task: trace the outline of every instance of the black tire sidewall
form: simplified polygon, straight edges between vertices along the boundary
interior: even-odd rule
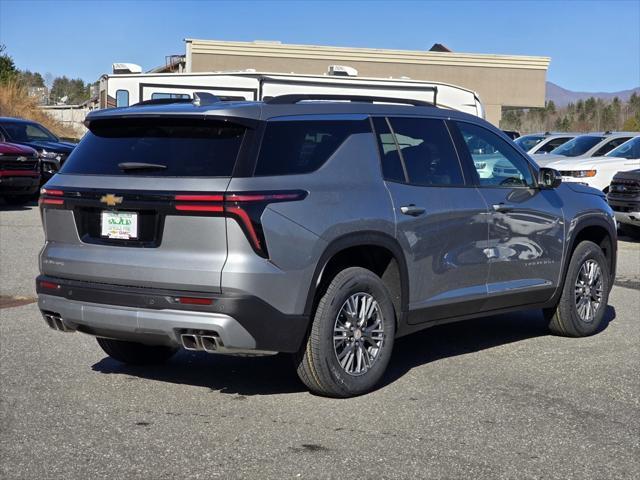
[[[566,279],[564,289],[562,301],[565,317],[568,319],[576,333],[580,336],[587,336],[598,332],[601,328],[607,307],[610,288],[610,278],[608,264],[606,259],[600,247],[592,242],[585,241],[578,245],[572,257]],[[595,260],[601,268],[603,280],[603,294],[600,307],[592,322],[586,322],[582,320],[578,314],[575,299],[575,283],[581,267],[589,259]]]
[[[392,352],[395,333],[395,310],[388,291],[380,279],[373,273],[367,270],[359,268],[351,268],[347,276],[340,274],[335,278],[339,283],[330,298],[326,298],[328,302],[320,318],[316,319],[321,340],[318,346],[318,354],[325,370],[330,376],[332,381],[347,395],[357,395],[371,390],[379,381],[387,368]],[[340,365],[334,351],[333,339],[335,320],[345,301],[352,295],[360,292],[370,294],[377,301],[383,317],[383,323],[385,334],[383,345],[372,368],[363,375],[355,376],[346,373]]]

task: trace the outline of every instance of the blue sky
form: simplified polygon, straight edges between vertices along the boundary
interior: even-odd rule
[[[247,41],[256,40],[278,40],[288,43],[426,50],[434,43],[443,43],[454,51],[463,52],[548,56],[552,58],[548,79],[566,88],[584,91],[615,91],[640,86],[640,1],[448,1],[344,1],[303,2],[289,1],[218,2],[210,1],[58,1],[0,0],[0,43],[5,44],[19,68],[94,81],[103,73],[108,73],[114,60],[138,63],[147,69],[164,63],[164,55],[184,53],[183,38],[194,38]]]

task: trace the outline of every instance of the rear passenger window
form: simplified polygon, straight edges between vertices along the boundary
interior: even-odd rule
[[[389,118],[392,132],[384,125],[384,119],[374,119],[379,144],[382,154],[382,169],[386,180],[397,181],[405,181],[414,185],[435,186],[464,185],[464,180],[458,159],[448,131],[442,120],[421,118]]]
[[[299,121],[272,121],[267,123],[261,146],[255,171],[255,176],[287,175],[308,173],[316,170],[322,166],[351,134],[371,132],[369,120],[350,120],[346,121],[338,120],[301,120]]]

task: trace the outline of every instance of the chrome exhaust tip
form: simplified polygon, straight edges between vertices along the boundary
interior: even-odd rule
[[[182,345],[186,350],[197,351],[203,349],[199,340],[198,336],[194,334],[181,334],[181,339]]]
[[[216,353],[218,349],[219,345],[218,343],[219,339],[214,336],[204,336],[204,335],[200,337],[200,340],[203,350],[208,353]]]
[[[75,330],[67,326],[61,316],[61,315],[54,312],[42,312],[43,317],[48,326],[53,329],[62,332],[74,332]]]
[[[49,314],[43,313],[43,317],[48,326],[52,329],[57,330],[57,328],[52,316]]]

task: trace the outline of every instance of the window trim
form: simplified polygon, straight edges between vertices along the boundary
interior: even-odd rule
[[[447,124],[448,118],[419,115],[386,115],[371,115],[371,124],[375,142],[378,147],[378,161],[383,180],[385,182],[405,185],[413,187],[432,188],[472,188],[475,186],[468,179],[463,165],[460,158],[456,144],[452,137]],[[405,162],[404,157],[397,141],[396,135],[391,122],[392,118],[424,119],[427,120],[436,120],[442,122],[448,133],[450,141],[458,163],[463,182],[462,184],[431,184],[427,185],[410,182]],[[382,168],[382,154],[380,150],[378,138],[378,133],[375,128],[373,118],[383,118],[386,122],[393,137],[394,141],[405,177],[404,182],[385,178]]]
[[[388,116],[383,117],[392,136],[400,162],[402,169],[404,177],[404,184],[411,185],[406,166],[405,160],[398,142],[395,131],[392,125]],[[382,157],[380,160],[380,165],[382,168]],[[384,170],[383,172],[383,180],[384,178]],[[377,137],[375,142],[378,142]]]

